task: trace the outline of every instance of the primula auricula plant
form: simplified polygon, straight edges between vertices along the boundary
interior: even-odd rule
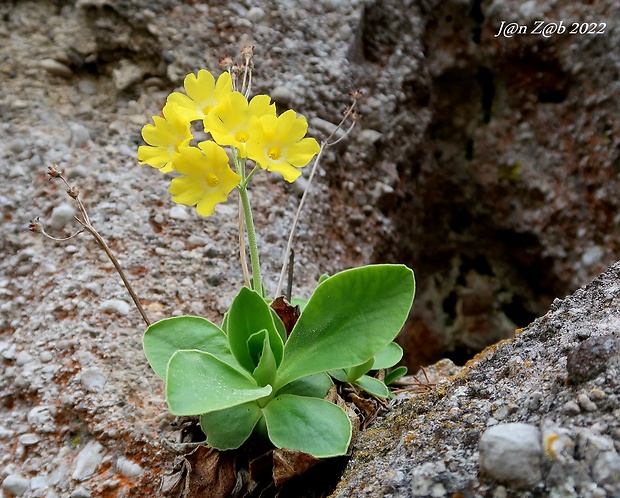
[[[198,415],[207,443],[218,450],[236,449],[253,435],[268,440],[277,447],[305,452],[320,458],[347,454],[352,435],[352,422],[343,408],[332,402],[334,379],[381,398],[392,395],[387,385],[405,372],[404,367],[388,370],[399,362],[404,352],[394,341],[409,313],[415,293],[414,273],[404,265],[373,265],[347,270],[321,279],[309,300],[293,299],[294,308],[279,296],[286,267],[285,263],[273,301],[265,296],[248,190],[252,177],[262,169],[278,173],[288,182],[294,182],[301,174],[300,170],[315,158],[308,182],[309,186],[324,147],[335,144],[328,139],[320,145],[307,135],[307,120],[290,109],[278,115],[269,95],[249,96],[252,74],[252,47],[243,47],[244,65],[236,66],[229,57],[223,61],[224,72],[216,78],[204,69],[185,77],[184,91],[170,94],[160,116],[141,130],[146,144],[138,148],[138,160],[165,173],[176,173],[168,188],[174,202],[194,207],[199,215],[207,217],[236,190],[239,195],[240,252],[245,282],[219,326],[201,317],[180,316],[151,323],[112,252],[90,222],[77,188],[69,185],[57,167],[49,167],[49,177],[64,182],[69,195],[77,202],[81,215],[74,217],[83,227],[74,235],[61,239],[47,235],[38,219],[31,221],[30,229],[56,240],[68,240],[85,231],[90,232],[112,261],[148,327],[142,341],[150,365],[165,383],[166,398],[172,413],[181,416]],[[211,139],[195,143],[191,128],[200,122]],[[295,225],[307,192],[306,188],[295,219],[283,260],[287,262]],[[251,271],[247,266],[245,254],[245,232],[250,253]],[[368,374],[373,371],[382,371],[381,380]],[[351,114],[352,105],[341,123]]]
[[[307,120],[290,109],[278,115],[269,95],[249,96],[252,62],[252,48],[244,47],[244,66],[234,66],[229,58],[224,61],[224,72],[216,78],[204,69],[184,78],[185,94],[172,92],[163,108],[163,117],[157,117],[141,131],[146,144],[138,149],[138,160],[164,172],[178,172],[168,188],[174,202],[195,207],[198,214],[207,217],[236,189],[240,197],[241,258],[245,264],[243,230],[247,229],[251,271],[244,267],[246,285],[240,289],[220,326],[200,317],[184,316],[165,319],[149,326],[142,338],[148,362],[166,384],[166,398],[172,413],[181,416],[198,415],[208,444],[221,451],[240,447],[252,434],[268,439],[277,447],[302,451],[321,458],[346,454],[351,440],[352,424],[344,409],[325,399],[334,381],[348,382],[376,396],[387,397],[391,394],[385,382],[366,374],[370,371],[391,368],[402,358],[402,349],[393,341],[408,316],[415,292],[413,272],[403,265],[375,265],[347,270],[322,280],[308,301],[296,300],[302,311],[289,331],[264,294],[248,188],[256,172],[262,169],[279,173],[289,183],[301,176],[301,169],[323,150],[315,139],[306,137]],[[212,139],[192,145],[193,122],[200,122]],[[387,375],[385,381],[403,374],[402,368]],[[246,169],[248,159],[256,165],[250,171]]]

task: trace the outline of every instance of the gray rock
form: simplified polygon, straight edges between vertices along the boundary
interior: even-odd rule
[[[185,206],[180,204],[176,204],[169,209],[169,214],[171,218],[183,221],[187,221],[193,218]]]
[[[612,486],[616,488],[616,491],[620,491],[620,456],[615,451],[606,451],[600,454],[596,460],[592,468],[593,476],[597,483],[602,486]]]
[[[84,481],[92,476],[102,461],[105,454],[105,449],[98,441],[91,441],[85,445],[79,453],[75,461],[75,467],[71,478],[78,481]]]
[[[81,147],[87,144],[90,139],[90,133],[88,129],[84,126],[78,123],[70,123],[71,139],[71,146],[75,148]]]
[[[62,77],[68,79],[73,76],[73,71],[67,65],[53,59],[48,58],[40,61],[39,66],[51,74]]]
[[[91,494],[89,490],[82,486],[80,486],[74,490],[70,495],[70,498],[90,498]]]
[[[142,80],[145,74],[144,68],[130,60],[126,59],[122,59],[116,68],[112,70],[113,81],[116,88],[120,91],[125,90]]]
[[[482,475],[503,484],[509,484],[520,489],[527,489],[537,484],[542,477],[540,464],[542,456],[541,435],[539,429],[532,425],[520,423],[500,424],[486,430],[480,440],[480,470]]]
[[[100,368],[96,367],[92,367],[84,370],[80,376],[80,381],[83,386],[87,391],[92,392],[100,392],[103,388],[107,380],[107,376]]]
[[[294,100],[294,94],[292,90],[287,86],[281,86],[283,85],[274,87],[270,93],[272,100],[277,103],[284,106],[289,106]]]
[[[26,433],[28,434],[23,434],[18,437],[18,439],[19,443],[25,446],[30,446],[38,443],[40,439],[39,438],[36,434],[32,433]]]
[[[131,305],[126,301],[118,299],[109,299],[101,303],[100,307],[102,311],[107,312],[115,313],[122,316],[125,316],[129,314],[131,309]]]
[[[41,405],[33,408],[28,412],[27,420],[31,427],[38,432],[50,433],[56,431],[56,421],[55,423],[56,407],[49,405]]]
[[[29,480],[21,475],[15,474],[11,474],[6,477],[2,483],[2,489],[16,496],[21,496],[28,490],[29,484]]]
[[[116,466],[118,470],[123,476],[128,477],[137,477],[143,473],[143,468],[138,464],[124,457],[120,457],[117,461]]]
[[[72,221],[75,214],[75,210],[73,204],[61,204],[53,208],[51,215],[50,222],[50,226],[55,229],[59,230],[65,227],[68,223]]]
[[[572,382],[576,384],[592,379],[607,368],[609,361],[614,357],[620,355],[620,338],[613,335],[606,335],[604,336],[590,337],[569,352],[567,359],[567,365],[568,379]]]
[[[20,138],[15,138],[9,142],[9,149],[12,153],[17,154],[25,150],[27,145],[26,141]]]
[[[265,12],[262,8],[258,7],[253,7],[248,10],[247,15],[247,19],[254,23],[257,22],[261,21],[265,16]]]

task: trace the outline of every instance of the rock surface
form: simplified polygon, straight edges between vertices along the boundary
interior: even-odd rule
[[[620,263],[616,263],[591,283],[564,300],[556,299],[548,313],[517,333],[516,337],[489,348],[469,362],[453,381],[444,381],[431,394],[402,395],[396,399],[393,409],[380,421],[364,432],[334,497],[415,496],[492,496],[571,497],[620,495],[620,475],[617,471],[620,460],[620,353],[610,354],[592,376],[571,380],[566,360],[586,345],[617,337],[620,324]]]
[[[2,492],[49,498],[60,496],[155,496],[159,480],[174,458],[160,442],[178,435],[159,382],[142,355],[140,337],[144,327],[106,257],[86,235],[56,244],[27,232],[28,221],[38,216],[53,235],[65,238],[79,229],[70,219],[75,209],[59,184],[47,181],[45,168],[55,162],[79,188],[93,222],[118,255],[152,319],[195,313],[218,322],[241,283],[237,252],[236,201],[222,205],[208,221],[169,200],[167,180],[155,170],[135,164],[142,126],[159,113],[168,93],[179,88],[185,75],[205,66],[215,72],[218,58],[237,54],[244,44],[256,45],[255,93],[271,93],[280,111],[291,107],[309,117],[310,133],[320,140],[331,132],[352,89],[364,90],[363,120],[357,132],[326,153],[298,231],[294,294],[307,297],[321,274],[369,262],[402,261],[416,270],[419,287],[412,319],[402,341],[412,366],[448,355],[458,362],[544,313],[554,297],[563,296],[589,281],[617,256],[620,233],[618,214],[618,60],[619,33],[611,28],[620,6],[611,0],[586,3],[531,1],[517,7],[512,2],[333,0],[286,2],[267,0],[180,2],[169,0],[36,0],[0,3],[0,167],[4,180],[0,185],[0,450]],[[571,314],[559,318],[557,309],[549,315],[567,363],[559,366],[543,351],[531,357],[501,345],[496,362],[479,366],[503,372],[502,382],[534,375],[548,383],[567,376],[580,387],[565,392],[558,384],[516,396],[472,379],[483,421],[458,421],[470,389],[457,378],[449,418],[422,442],[405,436],[401,449],[413,445],[426,462],[410,469],[393,453],[366,471],[367,477],[389,475],[385,482],[420,496],[441,496],[476,477],[478,440],[488,425],[521,422],[536,426],[561,463],[543,456],[541,489],[562,489],[565,495],[612,496],[618,462],[617,400],[597,380],[616,367],[617,332],[570,334]],[[257,174],[252,192],[268,292],[275,289],[282,251],[301,191],[273,176]],[[530,26],[537,19],[608,23],[602,35],[494,37],[503,18]],[[409,409],[420,414],[403,433],[417,434],[431,405]],[[441,446],[451,427],[461,436],[453,451]],[[595,298],[613,307],[620,283]],[[556,404],[548,401],[554,388],[562,394]],[[513,491],[498,485],[495,496]],[[598,327],[608,318],[600,311]]]

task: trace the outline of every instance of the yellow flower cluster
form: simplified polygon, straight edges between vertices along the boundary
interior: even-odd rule
[[[295,181],[301,174],[298,168],[305,167],[320,148],[315,138],[305,138],[308,126],[306,119],[290,109],[277,117],[275,106],[268,95],[256,95],[249,102],[241,92],[234,91],[230,74],[223,72],[216,81],[213,75],[205,70],[200,70],[197,75],[189,74],[184,81],[185,94],[174,92],[168,98],[163,110],[163,117],[153,117],[154,124],[143,126],[142,137],[148,145],[140,146],[138,150],[139,164],[148,164],[164,173],[176,171],[182,175],[173,179],[169,191],[173,196],[173,202],[196,207],[198,214],[208,216],[214,212],[216,204],[225,201],[229,193],[240,184],[242,177],[229,166],[229,158],[222,146],[228,146],[236,149],[238,158],[253,160],[263,169],[280,173],[288,183]],[[202,120],[205,130],[214,139],[198,143],[197,147],[189,144],[192,140],[191,121]]]

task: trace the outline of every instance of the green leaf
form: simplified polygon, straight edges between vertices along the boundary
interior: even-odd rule
[[[381,381],[375,378],[371,377],[367,375],[363,375],[352,383],[365,391],[373,395],[384,398],[389,396],[391,393],[387,386]]]
[[[252,433],[257,423],[262,416],[262,412],[255,400],[218,411],[202,414],[200,418],[201,427],[207,438],[206,443],[220,451],[238,448],[245,442]]]
[[[415,283],[412,270],[403,265],[371,265],[341,272],[329,278],[318,286],[301,315],[285,346],[283,358],[278,371],[277,386],[282,386],[298,378],[318,372],[361,365],[387,346],[396,336],[404,324],[412,304],[415,290]]]
[[[224,332],[214,324],[203,318],[191,316],[176,317],[164,319],[155,323],[148,327],[143,337],[143,344],[146,356],[151,366],[158,376],[165,380],[167,364],[174,353],[180,350],[195,349],[208,352],[225,362],[234,365],[238,365],[229,348],[227,338]]]
[[[407,367],[403,366],[400,366],[391,371],[386,373],[384,380],[384,382],[387,386],[391,384],[403,376],[407,374]]]
[[[175,353],[171,358],[168,365],[166,383],[166,396],[171,412],[175,415],[197,415],[227,408],[264,397],[269,395],[272,390],[271,386],[259,387],[253,379],[249,379],[246,375],[228,364],[220,360],[211,354],[195,350],[182,350]]]
[[[297,298],[292,298],[290,302],[292,306],[299,306],[300,311],[303,311],[308,301],[307,299]]]
[[[402,359],[403,355],[403,350],[396,342],[392,342],[389,344],[374,357],[374,363],[371,370],[376,370],[389,368],[394,366]]]
[[[256,367],[252,373],[254,378],[260,386],[265,386],[269,384],[273,384],[275,381],[277,367],[274,355],[271,349],[270,344],[269,336],[266,330],[262,330],[260,335],[262,335],[262,349],[260,353]]]
[[[345,370],[346,369],[336,369],[328,371],[328,374],[332,377],[341,382],[347,382],[347,374]]]
[[[228,319],[229,311],[227,311],[224,315],[221,327],[221,328],[227,335],[228,325]]]
[[[262,329],[250,335],[247,340],[247,349],[249,353],[250,358],[252,362],[251,367],[251,371],[255,369],[259,362],[264,348],[265,335],[266,337],[268,335],[266,329]]]
[[[333,386],[330,376],[323,372],[298,379],[288,384],[280,389],[277,394],[294,394],[299,396],[323,398],[327,395],[328,390]]]
[[[319,278],[317,285],[319,285],[331,277],[330,276],[328,273],[323,273]]]
[[[286,329],[282,321],[275,311],[270,307],[269,307],[271,312],[273,321],[277,331],[281,338],[283,345],[286,341],[287,335]]]
[[[374,357],[362,364],[357,366],[343,369],[347,377],[347,382],[353,382],[359,378],[370,370],[374,362]]]
[[[351,423],[345,412],[336,405],[322,399],[284,394],[275,398],[263,408],[263,412],[270,440],[276,447],[307,452],[319,458],[326,458],[346,454],[351,438]]]
[[[230,349],[240,365],[250,372],[254,370],[256,366],[251,357],[248,347],[248,338],[263,329],[267,330],[270,338],[270,342],[277,364],[282,360],[283,343],[274,323],[271,313],[271,309],[260,295],[244,286],[234,299],[229,311],[227,324]]]

